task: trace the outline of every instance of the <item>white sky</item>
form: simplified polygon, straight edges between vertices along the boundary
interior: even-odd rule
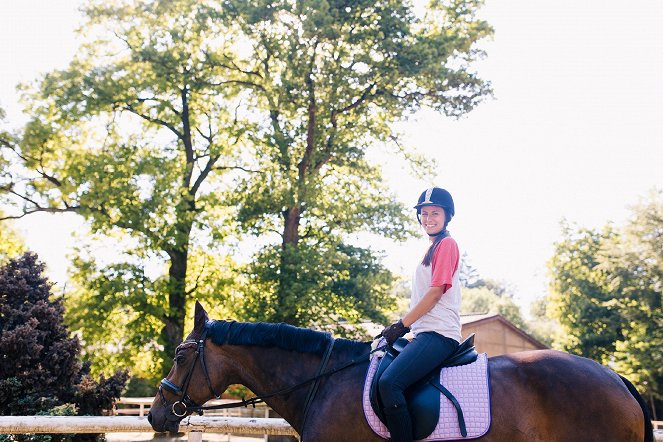
[[[484,44],[489,56],[477,67],[482,77],[492,82],[496,96],[459,121],[424,111],[404,127],[406,141],[439,161],[439,172],[434,184],[450,189],[456,201],[457,215],[449,229],[483,276],[503,280],[515,287],[518,301],[523,305],[546,292],[546,262],[559,235],[562,217],[586,227],[599,227],[611,221],[622,224],[628,214],[627,206],[635,203],[655,186],[663,187],[663,25],[663,2],[658,0],[487,0],[481,15],[495,27],[495,39]],[[0,105],[8,112],[8,121],[15,126],[24,121],[17,104],[16,83],[36,78],[41,73],[66,66],[78,47],[73,32],[80,20],[76,8],[80,0],[23,0],[19,2],[0,0]],[[31,248],[47,262],[53,279],[65,282],[66,257],[73,243],[69,234],[84,224],[74,216],[34,215],[17,222]],[[386,263],[395,270],[407,275],[422,253],[418,240],[400,246],[378,240],[372,246],[387,250]],[[430,184],[409,178],[396,163],[385,170],[394,189],[403,201],[412,205],[422,190]]]

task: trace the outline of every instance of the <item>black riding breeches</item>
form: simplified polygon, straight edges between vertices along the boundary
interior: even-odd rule
[[[408,387],[421,379],[439,365],[459,346],[458,342],[435,332],[423,332],[418,334],[395,359],[384,372],[379,380],[379,387],[380,395],[384,409],[402,406],[406,404],[404,392]]]

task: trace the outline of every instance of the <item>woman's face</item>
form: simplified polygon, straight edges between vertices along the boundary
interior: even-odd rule
[[[429,235],[434,235],[442,231],[445,225],[446,217],[444,209],[438,206],[423,206],[420,213],[421,224],[425,232]]]

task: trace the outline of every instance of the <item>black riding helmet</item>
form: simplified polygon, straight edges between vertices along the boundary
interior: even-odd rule
[[[437,187],[433,187],[423,191],[419,198],[417,205],[413,207],[417,210],[417,219],[421,225],[421,217],[420,219],[421,208],[425,206],[438,206],[443,208],[447,216],[446,224],[450,221],[455,214],[455,211],[453,199],[451,195],[447,190]]]

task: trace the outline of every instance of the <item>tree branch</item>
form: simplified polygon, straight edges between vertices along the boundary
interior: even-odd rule
[[[131,104],[128,104],[123,106],[119,106],[120,108],[128,111],[152,123],[161,125],[167,128],[177,136],[181,140],[184,138],[183,134],[179,131],[171,124],[162,119],[156,118],[151,117],[143,114],[134,108]]]
[[[41,206],[38,202],[25,195],[18,193],[10,187],[4,186],[2,190],[17,197],[30,204],[35,207],[23,208],[23,213],[19,215],[12,215],[0,217],[0,221],[12,219],[19,219],[31,214],[39,212],[55,213],[78,212],[82,206],[70,206],[66,203],[62,203],[66,206],[64,208],[46,207]]]
[[[240,166],[217,166],[212,169],[213,170],[241,170],[248,173],[255,173],[264,174],[264,172],[259,170],[254,170],[250,169]]]
[[[206,61],[208,65],[215,67],[221,67],[227,69],[236,71],[242,73],[246,75],[255,76],[262,78],[262,75],[257,71],[248,71],[241,68],[233,61],[231,57],[230,57],[223,53],[223,57],[231,63],[229,65],[215,61],[213,57],[207,52],[205,52]]]
[[[353,109],[357,107],[367,100],[370,95],[371,90],[377,85],[373,83],[367,87],[363,92],[361,96],[354,102],[347,106],[338,110],[338,113],[344,113]]]
[[[214,155],[216,156],[211,156],[203,170],[201,171],[194,184],[189,191],[190,195],[194,196],[197,192],[199,188],[209,174],[214,168],[213,167],[216,162],[220,157],[220,155]]]

